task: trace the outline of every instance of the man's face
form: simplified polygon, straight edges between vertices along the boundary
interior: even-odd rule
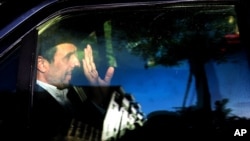
[[[53,61],[50,63],[48,68],[49,68],[46,74],[47,82],[58,87],[59,88],[63,88],[67,86],[68,86],[72,76],[72,72],[75,67],[80,67],[80,63],[77,57],[77,49],[75,45],[68,43],[64,43],[56,46],[57,50],[54,56],[54,61]]]

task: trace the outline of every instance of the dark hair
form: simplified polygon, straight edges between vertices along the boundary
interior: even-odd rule
[[[54,55],[56,52],[56,47],[58,44],[67,43],[72,43],[76,45],[79,43],[79,38],[77,42],[77,38],[76,35],[77,33],[65,28],[65,27],[60,26],[60,23],[55,23],[57,24],[52,25],[43,31],[38,37],[38,55],[42,56],[50,62],[53,61]]]

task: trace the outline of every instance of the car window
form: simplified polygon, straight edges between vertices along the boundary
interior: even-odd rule
[[[120,9],[88,11],[71,14],[63,14],[53,18],[38,27],[40,40],[46,42],[38,42],[38,47],[44,45],[49,45],[50,40],[41,40],[45,36],[51,35],[58,40],[70,40],[77,44],[78,49],[77,54],[78,59],[82,60],[84,57],[83,51],[87,44],[91,45],[93,49],[94,60],[100,76],[104,77],[106,69],[110,66],[115,67],[115,74],[111,82],[112,86],[122,86],[125,91],[132,94],[140,104],[144,113],[149,114],[155,111],[174,111],[189,107],[198,108],[211,108],[215,110],[219,104],[225,104],[229,114],[250,117],[247,106],[249,103],[249,87],[250,80],[247,76],[249,72],[247,57],[245,50],[245,46],[241,44],[234,5],[191,5],[173,6],[164,6],[145,10],[140,8],[136,9]],[[82,72],[82,67],[75,70],[70,83],[73,85],[85,86],[89,85]]]
[[[5,55],[3,51],[2,54],[0,63],[1,63],[0,68],[1,76],[0,89],[3,93],[3,91],[7,92],[7,91],[11,92],[15,92],[16,90],[16,86],[18,70],[18,65],[19,59],[20,49],[16,49],[12,52],[14,53],[7,54],[7,52]],[[12,75],[9,75],[10,74]]]

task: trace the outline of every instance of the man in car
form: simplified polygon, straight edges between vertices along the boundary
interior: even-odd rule
[[[106,112],[102,109],[101,104],[88,98],[83,89],[71,85],[70,82],[72,78],[72,73],[75,68],[81,67],[86,78],[91,86],[93,86],[92,92],[101,96],[106,90],[103,86],[108,86],[114,73],[114,67],[109,67],[103,80],[99,75],[93,58],[92,48],[89,44],[83,51],[84,57],[80,63],[77,54],[77,47],[74,42],[63,37],[56,37],[52,39],[51,33],[45,33],[40,35],[38,40],[39,44],[39,49],[37,59],[37,78],[33,96],[31,115],[31,132],[34,140],[54,140],[59,136],[63,136],[67,134],[69,128],[72,121],[80,121],[75,123],[76,124],[81,123],[101,131],[103,120]],[[67,34],[64,31],[63,34]],[[57,36],[61,36],[59,33]]]

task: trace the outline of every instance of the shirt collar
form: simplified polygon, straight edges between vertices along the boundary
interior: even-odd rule
[[[68,101],[67,97],[68,89],[66,88],[61,90],[54,86],[47,83],[43,82],[39,80],[37,80],[37,84],[43,88],[57,100],[60,104],[65,105],[65,103],[69,102]]]

